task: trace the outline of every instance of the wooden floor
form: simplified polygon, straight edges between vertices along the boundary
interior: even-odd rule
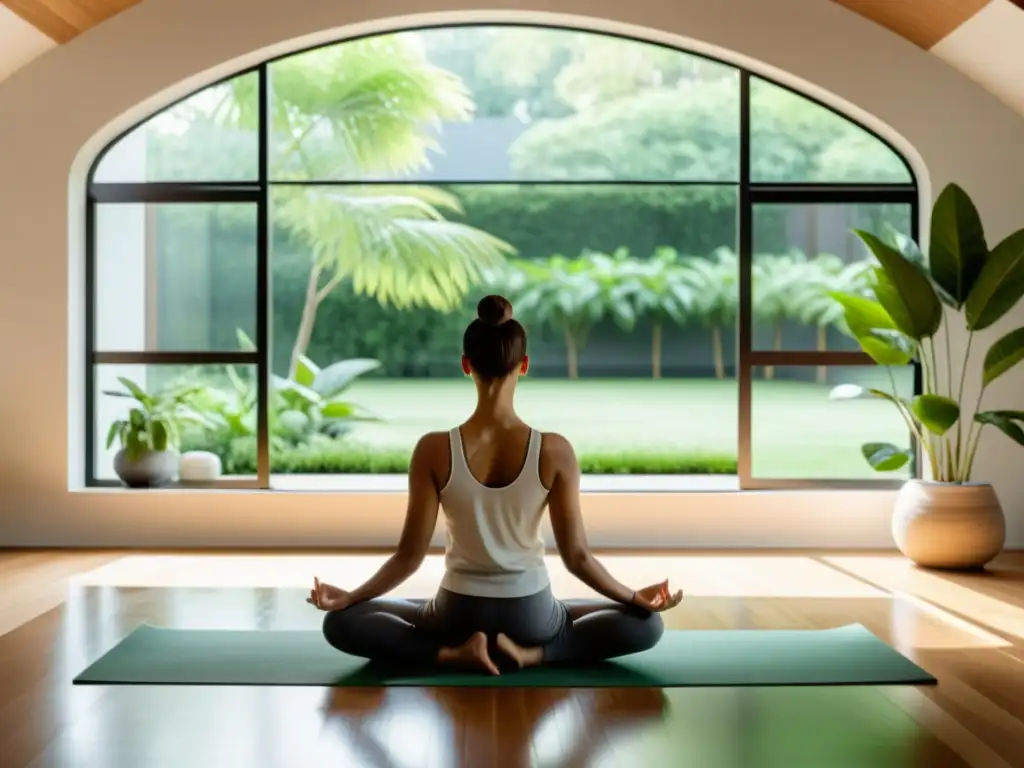
[[[166,626],[269,629],[318,627],[320,616],[302,600],[312,574],[347,586],[362,580],[384,559],[380,556],[0,552],[0,767],[157,768],[328,766],[335,768],[488,768],[613,766],[723,768],[895,768],[899,766],[1024,766],[1024,554],[1004,554],[987,573],[947,575],[919,571],[891,554],[714,552],[676,555],[606,556],[603,560],[620,579],[640,586],[667,576],[687,590],[688,598],[665,617],[672,628],[821,628],[860,622],[940,679],[937,686],[627,690],[513,689],[340,689],[229,687],[71,686],[71,678],[143,621]],[[433,556],[398,594],[426,596],[435,589],[442,563]],[[588,595],[553,559],[550,566],[556,590],[566,598]]]

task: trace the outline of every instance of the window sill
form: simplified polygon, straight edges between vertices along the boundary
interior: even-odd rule
[[[584,475],[581,479],[581,492],[592,494],[736,493],[745,490],[752,492],[765,491],[891,491],[899,488],[903,481],[829,481],[815,480],[765,481],[750,488],[742,489],[737,475]],[[404,494],[407,489],[407,476],[400,474],[282,474],[271,476],[271,492],[295,493],[382,494]],[[260,488],[255,477],[225,477],[211,485],[174,485],[156,489],[131,489],[114,482],[96,486],[72,488],[70,492],[91,493],[138,493],[267,492]]]
[[[584,475],[581,479],[581,491],[585,493],[646,493],[735,492],[740,490],[738,477],[734,475]],[[280,474],[271,476],[271,491],[278,492],[352,493],[405,493],[407,489],[407,476],[403,474]],[[135,489],[125,487],[115,482],[89,487],[71,488],[72,492],[95,493],[141,493],[253,491],[261,491],[254,477],[225,477],[213,484],[205,485],[187,485],[177,484],[154,489]]]

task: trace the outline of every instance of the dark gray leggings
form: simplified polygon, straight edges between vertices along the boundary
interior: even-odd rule
[[[326,614],[323,629],[327,642],[342,652],[376,661],[422,664],[433,662],[442,646],[458,646],[476,632],[484,632],[492,642],[498,633],[503,633],[522,647],[543,647],[545,664],[591,663],[648,650],[660,640],[664,629],[661,615],[610,601],[579,600],[557,601],[548,589],[522,598],[489,598],[464,595],[441,589],[432,600],[407,600],[380,598]]]

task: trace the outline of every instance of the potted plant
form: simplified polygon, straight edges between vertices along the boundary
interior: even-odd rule
[[[897,236],[888,243],[868,232],[856,232],[879,261],[871,273],[871,297],[833,293],[844,309],[845,328],[876,363],[886,366],[903,365],[917,359],[922,367],[923,392],[909,400],[875,388],[861,394],[889,400],[907,423],[930,470],[928,480],[911,480],[900,490],[894,513],[893,534],[900,551],[921,566],[948,568],[980,567],[999,554],[1005,542],[1005,520],[993,487],[972,481],[979,438],[985,427],[994,426],[1015,442],[1024,446],[1024,410],[981,410],[985,393],[990,384],[1024,359],[1024,327],[1013,330],[994,341],[983,357],[976,354],[975,335],[991,327],[1011,310],[1024,293],[1024,229],[1013,234],[989,249],[977,209],[963,188],[951,184],[944,189],[933,208],[928,259],[911,239]],[[863,456],[878,470],[891,472],[910,461],[911,450],[880,442],[862,445]],[[968,334],[966,349],[956,360],[951,354],[950,325],[962,323]],[[978,388],[964,396],[967,382]],[[942,360],[936,356],[936,347],[947,352]]]
[[[178,469],[179,456],[176,449],[179,443],[180,427],[186,421],[203,423],[203,417],[191,407],[190,402],[199,387],[181,387],[150,395],[128,378],[118,377],[125,391],[104,391],[105,395],[135,400],[127,417],[112,423],[107,435],[106,445],[109,450],[116,440],[122,445],[114,458],[114,470],[126,486],[134,488],[152,488],[166,485],[174,479]]]

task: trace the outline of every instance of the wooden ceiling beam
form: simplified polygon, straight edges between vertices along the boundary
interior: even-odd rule
[[[56,42],[65,43],[94,26],[142,1],[140,0],[0,0],[2,4]]]
[[[879,24],[904,37],[927,51],[988,4],[988,0],[831,0]]]

